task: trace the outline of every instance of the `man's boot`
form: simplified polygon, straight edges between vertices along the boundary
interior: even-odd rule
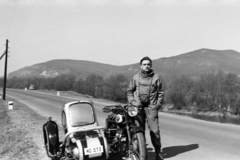
[[[160,152],[158,153],[156,153],[156,160],[164,160]]]

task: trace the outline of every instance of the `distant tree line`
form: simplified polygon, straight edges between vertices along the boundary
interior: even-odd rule
[[[89,75],[86,79],[78,79],[78,81],[74,75],[64,74],[66,75],[62,75],[52,78],[46,78],[42,77],[26,78],[28,77],[23,78],[19,78],[15,77],[8,79],[7,83],[7,87],[10,88],[16,88],[20,89],[29,88],[30,85],[34,85],[34,89],[41,90],[46,90],[67,91],[75,91],[79,93],[89,95],[94,97],[99,98],[107,99],[120,102],[126,102],[126,89],[128,85],[128,80],[124,75],[120,74],[115,75],[105,79],[102,76],[94,74]],[[3,85],[3,81],[1,78],[0,84],[1,88]]]
[[[240,78],[236,74],[230,73],[225,73],[221,71],[217,71],[219,72],[213,73],[203,74],[199,79],[195,80],[192,79],[187,76],[182,75],[179,77],[173,79],[169,82],[167,92],[167,101],[173,104],[175,108],[180,110],[184,108],[185,109],[189,109],[194,108],[201,111],[216,111],[221,112],[225,114],[228,112],[236,115],[240,115]]]
[[[164,80],[165,100],[165,104],[173,104],[174,109],[185,109],[189,110],[194,109],[202,111],[209,111],[230,112],[231,114],[240,115],[240,78],[236,74],[230,73],[225,73],[220,71],[215,73],[209,73],[201,75],[201,77],[197,79],[193,79],[185,75]],[[127,102],[126,94],[126,90],[128,86],[129,79],[122,74],[118,74],[105,79],[101,76],[96,74],[91,74],[85,79],[78,79],[73,75],[63,75],[52,78],[43,78],[39,77],[31,78],[18,78],[16,77],[8,79],[7,84],[7,88],[16,88],[23,89],[27,87],[27,89],[30,85],[34,85],[35,89],[44,90],[69,91],[75,91],[81,94],[84,94],[92,96],[96,98],[101,98],[110,100],[118,102]],[[4,80],[0,79],[0,86],[3,86],[3,81]]]

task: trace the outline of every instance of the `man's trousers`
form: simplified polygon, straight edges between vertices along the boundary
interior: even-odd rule
[[[151,141],[156,153],[160,153],[161,149],[161,141],[159,125],[158,118],[158,111],[160,111],[156,108],[151,109],[147,107],[143,106],[142,107],[139,114],[138,113],[138,118],[140,125],[142,128],[144,132],[144,138],[145,136],[145,124],[147,119],[147,123],[150,133]]]

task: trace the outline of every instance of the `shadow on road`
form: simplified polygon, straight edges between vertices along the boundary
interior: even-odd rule
[[[197,144],[189,144],[191,145],[179,146],[175,146],[167,147],[162,149],[162,154],[164,159],[170,158],[182,153],[186,152],[199,148],[199,145]],[[147,150],[148,160],[155,160],[155,153],[153,149],[154,148],[147,148]]]
[[[162,152],[163,150],[163,153],[162,154],[164,158],[168,158],[173,157],[179,154],[193,150],[199,148],[199,145],[197,144],[189,144],[191,145],[179,146],[175,146],[163,148]]]
[[[193,150],[199,148],[199,145],[197,144],[189,144],[191,145],[180,146],[176,146],[166,147],[162,149],[162,154],[164,158],[165,159],[173,157],[179,154]],[[153,148],[148,147],[146,146],[147,148],[147,152],[148,160],[155,160],[155,153],[153,149]],[[110,154],[109,156],[109,160],[123,160],[122,157],[122,156],[115,154]]]

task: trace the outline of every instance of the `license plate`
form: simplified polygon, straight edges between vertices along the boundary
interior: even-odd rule
[[[94,147],[84,148],[85,155],[95,154],[98,153],[102,153],[103,151],[103,146],[96,146]]]

